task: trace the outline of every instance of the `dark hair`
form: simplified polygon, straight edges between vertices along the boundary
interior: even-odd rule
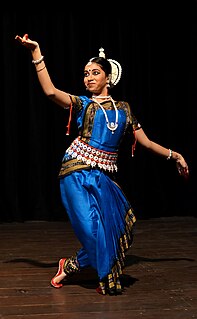
[[[106,75],[107,77],[110,73],[111,75],[112,69],[111,71],[111,66],[110,62],[106,59],[102,57],[95,57],[91,59],[91,63],[92,62],[99,64],[103,71],[104,71]]]

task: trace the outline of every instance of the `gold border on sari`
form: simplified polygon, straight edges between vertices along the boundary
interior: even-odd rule
[[[86,169],[91,169],[91,166],[84,163],[76,158],[75,158],[62,163],[61,169],[60,169],[58,177],[64,177],[64,176],[69,174],[75,171]]]

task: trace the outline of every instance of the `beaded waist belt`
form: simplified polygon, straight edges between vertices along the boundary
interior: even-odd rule
[[[79,161],[93,168],[99,167],[98,168],[106,170],[110,172],[116,171],[117,173],[117,160],[118,154],[115,152],[107,152],[103,150],[100,150],[91,146],[83,141],[78,137],[77,137],[66,151],[66,154],[71,155],[72,159],[76,158],[79,163]]]

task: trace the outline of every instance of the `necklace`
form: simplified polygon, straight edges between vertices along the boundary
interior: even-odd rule
[[[112,101],[115,111],[116,115],[115,119],[115,123],[113,122],[110,123],[108,118],[107,113],[103,106],[97,101],[94,99],[94,95],[92,98],[99,106],[103,112],[105,116],[106,121],[107,125],[106,123],[108,129],[111,130],[112,134],[114,134],[114,131],[117,129],[118,125],[118,111],[114,101],[111,97],[112,96],[109,96],[111,101]]]
[[[92,98],[95,99],[93,98],[102,99],[111,99],[111,95],[106,96],[98,95],[99,96],[93,95]]]

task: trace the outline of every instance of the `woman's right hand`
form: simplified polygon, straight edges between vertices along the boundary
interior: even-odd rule
[[[38,43],[35,41],[33,41],[28,38],[28,34],[26,34],[22,37],[21,37],[18,35],[16,35],[15,39],[24,46],[29,49],[33,51],[34,51],[37,46],[38,48]]]

